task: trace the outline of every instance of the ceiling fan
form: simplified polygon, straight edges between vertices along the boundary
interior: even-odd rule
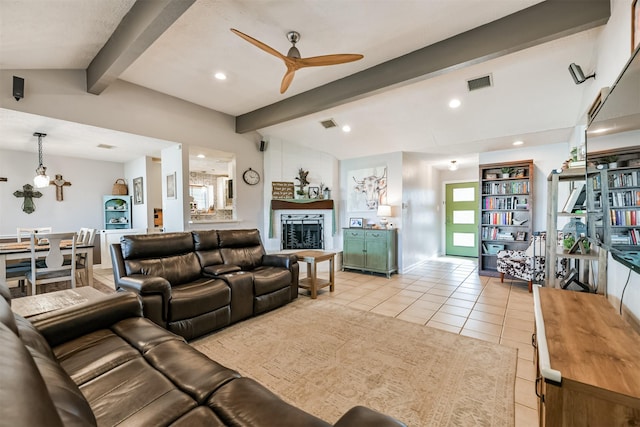
[[[283,60],[287,68],[287,70],[283,78],[280,89],[281,94],[287,90],[293,79],[296,70],[306,67],[334,65],[356,61],[362,59],[364,55],[356,54],[336,54],[302,58],[299,51],[295,45],[300,39],[300,34],[294,30],[287,33],[287,38],[293,45],[289,50],[286,56],[267,45],[235,29],[230,30],[247,41],[266,52]]]

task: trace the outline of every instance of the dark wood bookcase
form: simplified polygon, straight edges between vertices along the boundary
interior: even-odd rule
[[[513,250],[524,250],[528,247],[533,228],[533,208],[534,204],[533,179],[533,159],[511,162],[479,165],[480,199],[479,212],[480,210],[478,269],[480,275],[493,276],[499,276],[496,266],[497,252],[504,249]],[[509,170],[508,174],[502,170]]]

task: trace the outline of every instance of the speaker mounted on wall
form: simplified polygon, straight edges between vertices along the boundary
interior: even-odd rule
[[[24,79],[20,77],[14,76],[13,77],[13,97],[18,101],[23,98],[24,98]]]
[[[267,145],[268,145],[267,141],[261,140],[259,145],[259,149],[262,153],[263,152],[267,150]]]

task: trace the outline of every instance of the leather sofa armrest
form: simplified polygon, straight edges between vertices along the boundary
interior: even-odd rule
[[[203,268],[203,273],[208,276],[212,276],[215,277],[230,273],[241,271],[241,267],[234,265],[220,264],[215,265],[210,265]]]
[[[33,325],[41,332],[51,346],[55,346],[97,330],[108,328],[119,321],[129,318],[143,316],[141,301],[136,294],[129,292],[120,292],[103,296],[99,299],[41,315],[32,321]]]
[[[297,259],[296,255],[290,254],[265,254],[262,258],[262,265],[266,266],[279,267],[290,269],[293,264],[297,263]]]
[[[141,295],[141,296],[145,295],[160,294],[168,300],[171,294],[171,285],[166,279],[158,276],[151,276],[140,274],[133,274],[135,275],[126,276],[118,278],[115,283],[117,288],[120,288],[132,291]]]
[[[361,427],[369,426],[374,427],[407,427],[405,424],[389,416],[362,406],[356,406],[351,409],[342,416],[334,425],[334,427],[352,427],[356,426]]]
[[[150,318],[162,326],[164,322],[168,319],[169,304],[171,297],[171,285],[167,279],[157,276],[151,276],[140,274],[132,274],[134,275],[120,277],[115,280],[115,284],[117,288],[134,292],[141,296],[145,311],[145,316]],[[145,304],[147,297],[160,295],[162,300],[160,311],[157,304],[154,309],[150,304]]]

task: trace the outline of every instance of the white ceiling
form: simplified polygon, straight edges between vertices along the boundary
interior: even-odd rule
[[[363,70],[541,2],[534,0],[198,0],[120,75],[121,79],[232,115],[243,114]],[[567,141],[573,127],[583,119],[582,92],[592,81],[576,87],[566,68],[574,61],[590,73],[595,63],[595,44],[598,28],[409,84],[385,90],[334,108],[259,130],[266,139],[274,138],[328,152],[341,159],[399,151],[425,152],[446,165],[451,159],[475,161],[478,152],[512,148],[512,141],[520,139],[530,146]],[[135,1],[131,0],[0,0],[0,69],[85,69]],[[278,92],[285,69],[283,63],[233,34],[229,29],[234,27],[286,54],[289,45],[285,33],[295,29],[303,35],[297,46],[304,57],[338,53],[361,53],[364,60],[336,66],[299,69],[289,90],[283,95]],[[0,114],[1,148],[20,150],[35,146],[32,133],[46,128],[26,128],[37,125],[3,110]],[[47,149],[65,155],[63,139],[79,157],[92,157],[96,152],[79,155],[80,146],[74,138],[96,141],[108,138],[102,133],[77,124],[79,130],[60,135],[59,145],[54,146],[55,130],[47,138]],[[465,80],[489,73],[495,86],[468,93]],[[352,132],[346,135],[337,129],[326,130],[317,122],[329,118],[351,126]],[[455,96],[463,102],[458,110],[450,110],[446,104]],[[223,82],[213,79],[213,73],[223,70],[229,77]],[[158,155],[158,148],[148,155]]]

